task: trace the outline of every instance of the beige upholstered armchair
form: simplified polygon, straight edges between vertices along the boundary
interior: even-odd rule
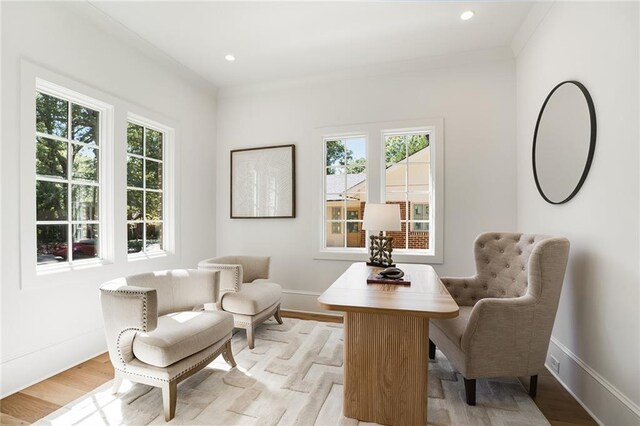
[[[219,274],[211,271],[185,270],[174,270],[140,274],[110,281],[101,287],[100,296],[110,359],[115,369],[113,392],[117,392],[123,378],[136,382],[162,388],[165,421],[171,420],[175,415],[177,383],[205,367],[212,360],[221,354],[232,367],[236,366],[231,350],[231,339],[233,327],[233,317],[228,313],[212,310],[217,299]]]
[[[485,233],[478,236],[474,244],[476,275],[468,278],[442,278],[443,283],[460,307],[459,316],[453,319],[438,319],[430,321],[430,359],[434,358],[437,345],[452,364],[464,377],[468,405],[475,405],[476,379],[483,378],[511,376],[531,376],[529,392],[532,397],[536,395],[537,376],[543,369],[558,305],[569,252],[569,241],[565,238],[509,233]]]
[[[235,327],[245,329],[249,348],[254,349],[254,328],[273,315],[279,324],[283,324],[280,316],[281,286],[268,280],[270,258],[261,256],[227,256],[204,260],[198,263],[198,269],[220,271],[220,306],[222,310],[232,313]]]

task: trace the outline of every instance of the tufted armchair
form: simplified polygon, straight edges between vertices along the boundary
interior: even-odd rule
[[[476,275],[468,278],[442,278],[443,283],[460,307],[459,316],[453,319],[436,319],[430,321],[430,358],[434,360],[436,346],[440,348],[449,361],[464,377],[468,405],[475,405],[475,393],[476,379],[481,378],[512,376],[531,376],[529,393],[533,398],[536,392],[537,376],[543,369],[560,296],[569,252],[569,241],[565,238],[509,233],[484,233],[477,237],[474,244]]]
[[[254,349],[254,331],[255,327],[273,315],[279,324],[283,324],[280,316],[281,286],[268,280],[270,258],[261,256],[227,256],[204,260],[198,263],[198,269],[220,271],[220,286],[221,292],[219,308],[233,314],[234,326],[246,330],[249,349]]]
[[[136,382],[162,388],[165,421],[171,420],[175,415],[177,384],[206,366],[212,360],[221,354],[232,367],[236,366],[231,350],[231,339],[234,321],[230,314],[213,310],[217,299],[219,274],[211,271],[183,270],[175,270],[141,274],[118,279],[108,282],[100,288],[100,295],[109,355],[115,370],[113,393],[117,392],[123,378]]]

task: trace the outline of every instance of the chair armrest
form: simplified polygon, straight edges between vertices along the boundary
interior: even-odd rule
[[[482,288],[476,275],[472,277],[443,277],[441,280],[452,297],[459,306],[474,306],[478,300],[486,297],[486,289]]]
[[[461,348],[468,355],[472,347],[479,344],[483,347],[489,347],[493,353],[506,353],[511,352],[520,345],[528,348],[532,332],[533,316],[536,300],[533,296],[527,295],[516,298],[484,298],[478,301],[474,306],[461,341]]]
[[[213,258],[208,260],[204,260],[198,263],[198,269],[203,270],[220,271],[219,285],[220,299],[224,292],[232,291],[237,293],[240,289],[240,286],[243,281],[243,270],[242,265],[236,264],[225,264],[212,262]]]
[[[153,288],[130,286],[120,282],[115,282],[106,284],[100,288],[100,296],[105,327],[121,329],[126,328],[132,328],[141,331],[146,332],[154,330],[157,325],[157,291]]]
[[[106,284],[100,288],[100,297],[105,330],[110,356],[115,365],[123,365],[130,361],[133,357],[131,346],[135,335],[138,331],[145,332],[153,331],[157,326],[158,315],[157,310],[157,291],[152,288],[128,286],[124,280],[118,280]]]

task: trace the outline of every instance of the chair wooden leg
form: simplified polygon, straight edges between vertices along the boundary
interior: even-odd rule
[[[283,321],[280,314],[280,306],[278,306],[274,314],[274,317],[276,321],[280,324],[283,324]]]
[[[535,375],[530,377],[529,392],[529,396],[530,394],[531,398],[535,398],[537,393],[537,387],[538,375]]]
[[[476,379],[468,379],[464,378],[464,381],[466,397],[467,404],[471,406],[475,406],[476,404]]]
[[[231,341],[229,340],[225,345],[224,352],[223,350],[222,355],[224,359],[232,368],[237,366],[235,365],[237,365],[235,360],[233,356],[231,345]]]
[[[116,371],[115,373],[111,391],[113,395],[117,394],[120,387],[123,379],[121,375]]]
[[[248,345],[250,349],[253,349],[254,347],[254,332],[253,325],[251,325],[246,329],[247,339]]]
[[[164,413],[165,417],[165,421],[168,422],[174,418],[176,409],[177,393],[177,381],[170,381],[162,385],[162,390]]]
[[[435,360],[436,356],[436,346],[430,339],[429,342],[429,359],[434,360]]]

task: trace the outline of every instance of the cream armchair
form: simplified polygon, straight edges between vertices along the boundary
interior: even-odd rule
[[[430,321],[430,358],[434,360],[436,345],[464,378],[467,403],[475,406],[476,379],[483,378],[511,376],[531,376],[529,392],[532,397],[536,395],[537,376],[543,369],[558,305],[569,252],[569,241],[565,238],[509,233],[486,233],[478,236],[474,244],[476,275],[468,278],[442,278],[443,283],[460,307],[459,316],[453,319],[438,319]]]
[[[273,315],[279,324],[283,324],[280,316],[281,286],[268,280],[270,258],[259,256],[227,256],[204,260],[198,263],[198,269],[220,271],[220,309],[233,314],[235,328],[245,329],[249,348],[254,349],[254,331],[255,327]]]
[[[116,393],[123,379],[162,388],[165,421],[171,420],[175,416],[177,383],[199,371],[220,354],[233,368],[236,364],[231,351],[231,341],[233,326],[233,318],[230,314],[214,310],[218,294],[219,274],[211,271],[175,270],[141,274],[118,279],[107,283],[100,288],[100,297],[110,359],[115,369],[113,392]]]

